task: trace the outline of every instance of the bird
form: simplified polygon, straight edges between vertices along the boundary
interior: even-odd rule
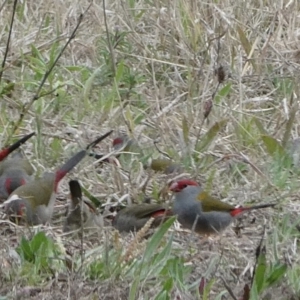
[[[22,185],[32,180],[32,176],[34,172],[34,170],[32,166],[27,159],[23,156],[21,152],[15,152],[9,157],[0,163],[0,201],[6,200],[11,193],[17,188]],[[8,154],[15,150],[32,136],[34,135],[34,132],[24,137],[11,146],[5,149],[4,152],[8,153]],[[1,151],[0,156],[1,158]]]
[[[54,205],[56,198],[57,189],[60,182],[68,172],[72,170],[86,155],[89,149],[112,133],[112,130],[97,139],[88,145],[85,150],[79,151],[54,173],[50,173],[48,172],[44,173],[43,177],[30,182],[17,188],[1,206],[5,214],[9,216],[11,220],[20,223],[23,221],[29,225],[46,224],[52,217]]]
[[[231,224],[235,217],[236,217],[247,211],[276,206],[276,203],[263,204],[254,206],[245,206],[235,207],[229,204],[214,198],[204,191],[202,189],[195,180],[183,179],[171,184],[169,188],[175,195],[172,209],[174,214],[177,215],[177,219],[182,226],[188,229],[193,230],[197,233],[204,235],[217,234],[221,232]]]
[[[26,135],[22,138],[10,146],[5,148],[0,151],[0,162],[4,160],[8,155],[17,149],[29,139],[34,135],[35,135],[35,132],[33,132],[27,135]]]
[[[182,166],[176,163],[169,159],[159,158],[155,158],[157,159],[150,159],[150,162],[144,164],[144,169],[150,169],[156,172],[162,172],[165,174],[179,173],[183,172],[183,170]]]
[[[170,159],[160,158],[150,158],[147,162],[143,164],[145,170],[149,169],[155,172],[161,172],[165,174],[179,173],[183,171],[182,166],[174,162]],[[128,152],[137,153],[141,159],[141,157],[143,154],[142,148],[138,144],[136,140],[132,138],[125,134],[123,134],[113,139],[112,146],[113,150],[115,151]],[[112,156],[108,158],[104,158],[100,163],[106,163],[117,164],[115,159],[114,160]],[[89,155],[94,157],[96,160],[100,159],[105,156],[102,154],[89,153]],[[124,157],[125,153],[116,153],[115,158],[120,159],[122,154],[122,157]]]
[[[33,180],[32,176],[34,172],[33,168],[29,161],[19,152],[17,152],[12,154],[12,157],[5,160],[0,164],[0,201],[6,200],[11,193],[18,187],[27,183]]]
[[[144,169],[150,169],[156,172],[162,172],[166,174],[177,173],[182,172],[183,168],[179,164],[175,163],[170,159],[160,158],[153,158],[148,160],[148,162],[143,164]],[[134,139],[130,139],[127,135],[123,134],[113,140],[113,149],[116,150],[121,150],[125,152],[135,152],[142,153],[142,150]]]
[[[168,217],[173,215],[171,211],[163,206],[159,204],[137,204],[121,209],[114,218],[111,225],[121,232],[131,232],[138,231],[145,226],[145,225],[151,217],[155,219],[154,220],[151,226],[156,227],[162,223],[167,220]]]
[[[131,138],[126,134],[123,134],[113,139],[112,146],[115,151],[121,150],[125,152],[130,152],[134,149],[132,148],[138,147],[137,141]]]
[[[113,139],[112,144],[112,149],[115,151],[129,152],[132,151],[132,146],[137,145],[136,141],[132,139],[130,139],[128,135],[124,134],[123,134]],[[102,154],[97,154],[91,151],[88,155],[95,158],[97,160],[98,160],[102,159],[100,163],[101,164],[105,163],[116,164],[116,158],[120,158],[121,153],[117,153],[114,155],[114,159],[113,157],[102,158],[106,155]]]
[[[96,209],[93,204],[82,199],[82,192],[81,187],[78,180],[70,180],[69,183],[70,194],[71,198],[71,202],[69,208],[69,212],[65,220],[63,227],[63,232],[68,232],[77,230],[83,227],[84,229],[99,228],[104,227],[103,219],[102,215],[98,213]]]

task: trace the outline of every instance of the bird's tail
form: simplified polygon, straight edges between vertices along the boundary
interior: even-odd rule
[[[82,199],[82,191],[79,182],[76,180],[70,180],[69,182],[69,186],[71,197],[72,202],[74,206],[75,207]]]
[[[270,207],[274,207],[277,203],[270,203],[268,204],[264,204],[252,206],[246,207],[239,207],[232,209],[230,213],[233,217],[238,215],[246,211],[254,210],[259,209]]]
[[[1,161],[5,158],[12,152],[17,149],[23,144],[30,138],[34,135],[35,135],[35,132],[29,133],[31,134],[26,135],[22,138],[10,146],[0,151],[0,161]]]
[[[87,150],[82,150],[80,151],[71,158],[57,171],[56,170],[55,179],[55,192],[57,189],[58,184],[63,177],[69,172],[85,157],[87,153],[90,148],[95,146],[98,143],[110,135],[113,131],[111,131],[107,133],[98,138],[87,146],[86,149]]]

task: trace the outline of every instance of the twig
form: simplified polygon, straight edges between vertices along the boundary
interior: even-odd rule
[[[171,157],[165,152],[159,149],[158,144],[157,146],[158,142],[156,141],[154,141],[154,145],[157,151],[164,156],[165,156],[170,159],[172,159],[172,157]]]
[[[39,98],[40,98],[44,97],[53,93],[57,90],[65,86],[66,85],[60,85],[51,90],[42,94],[41,94]]]
[[[15,132],[19,127],[24,117],[27,113],[35,101],[36,101],[44,95],[45,94],[40,94],[43,87],[47,79],[51,73],[60,58],[70,43],[75,37],[75,35],[83,19],[84,14],[88,11],[92,4],[92,2],[91,2],[87,9],[83,12],[85,13],[80,14],[78,21],[71,35],[68,39],[65,45],[60,52],[49,69],[49,70],[46,71],[40,84],[37,91],[28,104],[24,104],[21,111],[20,116],[18,120],[15,124],[12,131],[12,134],[16,133]]]
[[[223,281],[224,286],[228,292],[231,297],[235,300],[239,300],[238,299],[234,294],[230,286],[228,285],[223,277],[221,277],[222,283]]]
[[[6,47],[3,60],[2,63],[0,73],[0,81],[1,83],[3,73],[3,69],[4,69],[8,53],[9,49],[10,42],[12,31],[14,20],[14,18],[16,10],[17,2],[19,0],[15,0],[13,6],[12,18],[11,20],[9,32],[8,39],[6,45]]]
[[[84,224],[83,210],[84,202],[82,198],[80,200],[79,198],[80,204],[80,229],[81,233],[80,240],[80,248],[81,262],[81,266],[83,266],[84,260],[84,255],[83,242],[84,228]]]
[[[107,41],[110,53],[111,59],[111,64],[113,75],[113,77],[115,77],[116,71],[115,59],[113,49],[110,38],[108,28],[107,20],[106,15],[106,11],[105,0],[103,0],[103,8],[104,22],[106,31]]]
[[[5,0],[0,7],[0,14],[3,9],[7,1],[8,3],[8,0],[7,0]]]
[[[256,249],[256,258],[254,267],[254,271],[251,279],[251,286],[250,284],[251,288],[252,288],[255,276],[256,270],[258,263],[259,257],[262,251],[264,251],[263,243],[265,235],[266,226],[264,226],[260,242],[257,248]]]

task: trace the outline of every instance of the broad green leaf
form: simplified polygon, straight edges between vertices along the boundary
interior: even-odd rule
[[[92,73],[86,81],[83,90],[83,98],[86,99],[89,97],[91,90],[92,87],[96,77],[100,74],[101,74],[102,68],[103,67],[99,67]]]
[[[24,259],[22,260],[31,261],[29,262],[33,261],[34,258],[29,244],[28,240],[23,237],[22,238],[20,244],[16,249],[17,253]]]
[[[88,69],[82,66],[68,66],[64,67],[67,68],[65,69],[71,72],[77,72],[88,71],[90,72]]]
[[[153,264],[157,263],[159,264],[164,261],[166,261],[169,256],[171,252],[173,240],[173,238],[171,237],[168,242],[168,243],[157,255],[153,261]]]
[[[45,65],[44,58],[42,54],[41,53],[38,48],[35,47],[33,43],[31,45],[31,50],[32,54],[31,58],[35,57],[43,63],[43,65]]]
[[[130,128],[130,131],[133,132],[134,132],[134,121],[132,117],[132,112],[131,114],[130,108],[128,105],[125,110],[125,117],[128,124]]]
[[[217,135],[226,125],[228,121],[228,119],[224,119],[219,122],[217,122],[201,137],[199,142],[197,146],[197,150],[200,152],[206,150],[211,143],[212,143],[214,139]]]
[[[250,43],[241,27],[239,26],[237,26],[237,32],[238,32],[241,43],[248,57],[250,53],[251,52],[251,48],[252,48]]]
[[[57,57],[59,43],[58,42],[54,42],[51,47],[50,53],[49,58],[50,56],[50,61],[49,59],[48,64],[49,66],[53,65],[54,62]]]
[[[287,154],[286,153],[284,149],[278,141],[274,138],[270,136],[266,135],[262,135],[262,139],[266,148],[266,149],[270,156],[274,156],[279,154],[282,158],[283,157]]]
[[[131,286],[129,293],[128,300],[136,300],[137,298],[136,299],[137,293],[137,291],[140,285],[140,277],[138,276],[133,282],[130,286]]]
[[[255,275],[254,282],[256,286],[258,294],[260,294],[263,290],[265,282],[265,275],[267,267],[266,262],[266,256],[265,251],[262,250],[258,257],[257,264],[255,271]]]
[[[48,244],[48,239],[45,234],[44,232],[38,232],[32,239],[30,242],[32,252],[34,253],[38,251],[44,243],[47,244]]]
[[[286,274],[287,270],[287,265],[285,264],[277,264],[273,269],[268,277],[266,281],[266,283],[268,287],[276,283]]]
[[[183,138],[186,145],[188,145],[189,141],[189,129],[188,122],[185,116],[184,116],[182,120],[182,128]]]
[[[256,283],[254,282],[251,288],[250,295],[250,299],[248,300],[255,300],[259,299],[259,294],[257,288]]]
[[[120,61],[118,64],[116,71],[115,78],[115,79],[118,84],[121,80],[124,74],[125,70],[124,61]]]
[[[166,291],[170,292],[173,287],[174,283],[173,285],[173,278],[169,277],[171,278],[169,278],[164,282],[163,289]]]
[[[215,279],[211,279],[205,286],[203,292],[202,299],[204,300],[208,300],[210,299],[209,296],[211,290],[214,283],[215,283]]]
[[[184,273],[183,262],[183,258],[177,257],[179,258],[172,259],[172,265],[171,263],[172,268],[171,271],[177,283],[178,286],[178,284],[183,285],[184,283]]]
[[[167,291],[163,290],[163,291],[159,293],[160,294],[156,296],[155,299],[156,300],[168,300],[170,299],[170,295],[169,291]]]
[[[41,74],[39,73],[44,73],[45,71],[46,66],[43,61],[38,58],[32,57],[30,57],[31,69],[32,69],[38,73]]]
[[[264,127],[260,121],[260,120],[255,117],[252,118],[254,119],[252,119],[254,123],[255,123],[257,127],[260,132],[261,135],[267,135],[267,132],[264,128]]]
[[[238,32],[241,43],[248,57],[250,57],[249,56],[251,52],[252,46],[247,38],[245,33],[240,26],[237,26],[237,32]],[[250,62],[252,65],[255,70],[256,68],[255,63],[253,59],[251,59]]]
[[[214,98],[214,102],[218,104],[220,103],[222,99],[226,97],[231,91],[231,85],[232,87],[231,83],[226,84],[219,92],[218,90],[218,92]]]
[[[175,221],[176,217],[171,217],[171,218],[161,225],[159,229],[154,234],[149,241],[146,248],[144,255],[144,261],[147,261],[151,259],[153,255],[153,254],[160,244],[163,237]]]
[[[15,83],[11,82],[7,83],[6,85],[2,86],[2,87],[0,91],[0,96],[5,95],[9,96],[9,94],[13,91],[15,87]]]
[[[84,195],[97,207],[99,207],[101,204],[101,202],[95,197],[86,189],[81,185],[81,188]]]

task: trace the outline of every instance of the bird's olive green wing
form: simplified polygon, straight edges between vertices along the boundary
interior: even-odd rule
[[[125,214],[134,216],[139,219],[147,217],[152,217],[150,216],[158,211],[165,211],[166,209],[162,206],[158,204],[139,204],[141,205],[136,205],[128,207],[122,210],[121,211],[122,214]]]
[[[182,172],[183,170],[182,166],[176,163],[169,159],[157,158],[153,159],[152,158],[151,162],[147,163],[144,164],[144,169],[150,169],[156,172],[163,172],[166,174],[170,174],[174,172]]]
[[[207,193],[204,191],[200,193],[198,197],[198,200],[201,201],[202,206],[202,210],[205,212],[216,211],[222,211],[226,212],[227,211],[231,211],[235,207],[231,205],[221,201],[211,196]]]
[[[25,199],[30,202],[33,208],[34,208],[40,205],[48,205],[51,198],[51,196],[54,190],[54,183],[55,175],[53,174],[49,174],[46,178],[42,178],[28,183],[17,188],[13,193],[13,195],[18,195],[19,198],[21,198]],[[51,175],[53,176],[48,176]]]

